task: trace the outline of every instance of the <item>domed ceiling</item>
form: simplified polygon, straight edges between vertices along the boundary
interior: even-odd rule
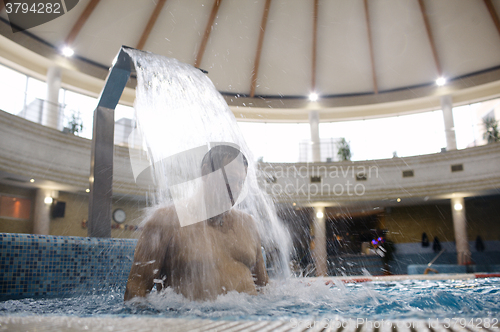
[[[108,69],[122,44],[177,59],[208,71],[208,75],[230,105],[274,109],[288,109],[281,117],[298,118],[295,109],[321,108],[330,109],[333,113],[336,107],[355,107],[443,94],[436,85],[436,78],[445,77],[450,92],[500,81],[500,0],[214,0],[71,0],[77,5],[65,14],[49,22],[15,34],[3,28],[2,35],[28,48],[26,38],[47,44],[57,53],[65,46],[71,47],[76,54],[72,57]],[[319,100],[311,107],[308,98],[313,91],[319,95]],[[9,21],[4,7],[0,13],[4,26]]]

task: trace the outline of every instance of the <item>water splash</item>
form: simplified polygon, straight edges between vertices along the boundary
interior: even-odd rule
[[[316,282],[306,279],[290,279],[283,281],[275,281],[258,296],[232,292],[219,296],[213,301],[204,302],[190,301],[169,288],[159,292],[154,292],[145,299],[137,299],[124,303],[122,297],[123,289],[110,289],[104,294],[99,293],[67,298],[10,300],[0,302],[0,316],[11,315],[42,315],[87,317],[92,316],[144,316],[176,318],[243,319],[260,320],[279,319],[283,320],[296,319],[349,319],[368,318],[372,320],[391,319],[443,319],[451,317],[470,318],[499,317],[498,295],[500,287],[500,278],[437,281],[433,280],[411,280],[392,282],[379,282],[338,285],[333,287],[327,286],[320,278]],[[378,304],[373,301],[374,295],[379,299]],[[367,288],[371,290],[372,294],[367,294]]]
[[[248,161],[247,176],[237,206],[255,218],[262,243],[268,254],[268,259],[274,264],[276,275],[283,276],[291,275],[288,264],[290,249],[289,234],[278,220],[274,206],[269,197],[265,195],[259,187],[256,174],[256,165],[233,114],[225,101],[208,77],[197,68],[170,58],[140,51],[126,49],[135,64],[137,75],[137,83],[135,105],[137,129],[133,136],[135,140],[147,153],[147,164],[143,159],[140,167],[133,167],[135,177],[150,176],[153,185],[148,196],[153,206],[159,206],[174,202],[179,214],[185,201],[200,191],[200,180],[202,176],[200,167],[203,156],[213,147],[221,144],[237,148]],[[209,204],[203,204],[203,198],[195,206],[186,204],[184,210],[190,219],[185,225],[210,218],[211,214],[207,212]],[[232,207],[220,199],[218,209],[214,214],[226,211]]]

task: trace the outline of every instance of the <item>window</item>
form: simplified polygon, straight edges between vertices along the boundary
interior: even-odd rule
[[[26,76],[18,72],[6,67],[0,65],[0,110],[13,114],[19,114],[23,110],[25,101],[25,96],[27,80]]]
[[[0,218],[26,219],[30,219],[31,209],[31,202],[29,199],[17,197],[7,196],[0,196]]]

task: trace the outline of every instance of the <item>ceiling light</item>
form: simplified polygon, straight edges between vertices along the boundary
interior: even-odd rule
[[[319,219],[323,218],[324,215],[323,212],[319,211],[321,212],[317,212],[316,217]]]
[[[30,178],[30,182],[33,183],[36,181],[32,178],[31,180]]]
[[[44,202],[44,203],[48,205],[53,203],[53,198],[49,196],[47,197],[45,197]]]
[[[309,96],[309,100],[312,101],[317,101],[318,99],[318,94],[313,92],[313,94],[312,92]]]
[[[458,203],[457,202],[454,206],[454,209],[457,211],[461,211],[463,208],[462,204]]]
[[[442,86],[446,84],[446,79],[444,77],[440,77],[436,80],[436,84],[439,86]]]
[[[74,50],[71,48],[67,46],[64,46],[62,49],[62,54],[66,57],[70,57],[74,55]]]
[[[86,188],[88,189],[84,190],[88,193],[90,192],[90,189]]]
[[[397,198],[397,201],[398,203],[401,202],[401,198]]]

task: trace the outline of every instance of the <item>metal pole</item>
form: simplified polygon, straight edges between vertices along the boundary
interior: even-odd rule
[[[93,135],[91,153],[90,192],[89,202],[88,237],[111,237],[111,215],[112,193],[114,141],[114,110],[121,96],[127,82],[134,68],[133,63],[131,59],[124,49],[129,47],[122,46],[111,68],[100,96],[99,101],[94,113]]]

